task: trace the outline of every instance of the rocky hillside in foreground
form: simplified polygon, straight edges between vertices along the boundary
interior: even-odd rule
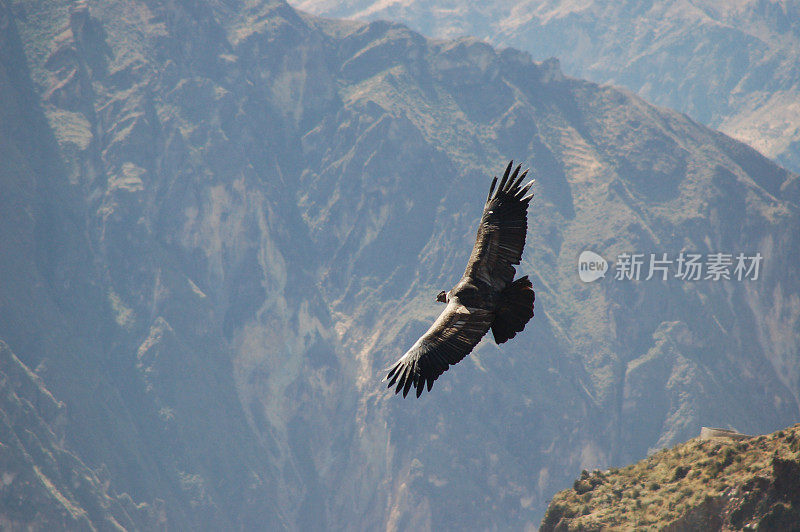
[[[682,531],[743,530],[796,530],[800,521],[800,424],[768,435],[737,441],[726,438],[696,439],[656,453],[644,460],[624,468],[590,473],[584,471],[572,488],[558,493],[550,504],[541,527],[542,532],[552,531],[625,529]]]
[[[320,15],[368,20],[385,19],[403,23],[430,36],[453,38],[468,34],[482,38],[496,46],[512,46],[529,52],[536,58],[559,57],[567,73],[600,82],[627,87],[650,102],[679,110],[750,145],[789,168],[800,171],[800,4],[795,0],[749,0],[741,2],[719,2],[700,0],[642,2],[572,2],[561,0],[511,2],[507,0],[477,3],[460,0],[380,0],[297,0],[296,7]]]
[[[728,425],[756,434],[785,426],[798,417],[800,320],[798,179],[739,142],[615,89],[565,77],[554,62],[538,63],[514,49],[499,51],[475,40],[433,41],[395,24],[338,22],[300,15],[283,2],[0,1],[0,187],[1,272],[0,336],[65,409],[58,443],[109,484],[109,493],[126,493],[175,528],[519,528],[539,523],[549,496],[572,481],[570,471],[623,464],[694,435],[700,425]],[[537,315],[523,334],[499,348],[487,340],[419,400],[399,400],[381,386],[382,370],[423,332],[439,310],[434,295],[459,279],[469,254],[489,179],[512,157],[531,165],[538,182],[522,269],[537,289]],[[575,259],[587,247],[612,258],[622,252],[761,252],[765,259],[758,281],[578,281]]]

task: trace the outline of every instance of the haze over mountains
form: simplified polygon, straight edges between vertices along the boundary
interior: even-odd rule
[[[284,2],[0,1],[0,189],[0,322],[3,429],[17,437],[1,456],[18,473],[0,491],[37,503],[2,513],[10,524],[121,526],[398,529],[538,526],[548,499],[584,468],[620,465],[695,435],[700,425],[730,426],[754,434],[790,424],[800,414],[798,178],[741,143],[617,89],[563,76],[555,61],[536,63],[522,51],[496,49],[474,39],[431,40],[396,24],[330,21],[300,14]],[[500,173],[510,157],[529,164],[538,181],[521,273],[530,275],[537,293],[536,315],[523,333],[501,348],[486,340],[420,400],[400,400],[382,387],[382,370],[410,345],[441,310],[434,297],[459,279],[468,258],[491,175]],[[577,255],[587,247],[611,259],[623,252],[761,253],[765,259],[757,281],[600,281],[585,285],[577,278]]]
[[[530,52],[536,60],[557,56],[568,74],[628,88],[653,103],[679,110],[701,122],[741,140],[794,171],[800,171],[800,4],[795,0],[747,0],[732,2],[693,0],[637,2],[574,2],[559,0],[469,2],[464,0],[299,0],[292,5],[319,15],[367,20],[386,19],[403,23],[427,35],[447,38],[474,35],[500,47],[510,46]]]

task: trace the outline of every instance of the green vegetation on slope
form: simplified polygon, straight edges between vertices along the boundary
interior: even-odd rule
[[[659,452],[635,464],[619,469],[589,473],[584,470],[571,489],[558,493],[551,502],[542,524],[542,530],[596,530],[612,528],[663,529],[734,529],[747,528],[788,529],[800,522],[800,424],[772,434],[739,441],[725,439],[693,440]]]

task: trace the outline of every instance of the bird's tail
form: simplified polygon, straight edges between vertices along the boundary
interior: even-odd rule
[[[526,275],[507,286],[501,293],[500,303],[496,312],[491,328],[496,343],[500,344],[514,337],[516,333],[522,331],[529,320],[533,317],[535,295],[530,281]]]

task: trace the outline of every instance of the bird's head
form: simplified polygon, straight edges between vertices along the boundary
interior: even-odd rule
[[[440,302],[447,303],[447,293],[443,290],[439,292],[439,294],[437,296],[437,301]]]

